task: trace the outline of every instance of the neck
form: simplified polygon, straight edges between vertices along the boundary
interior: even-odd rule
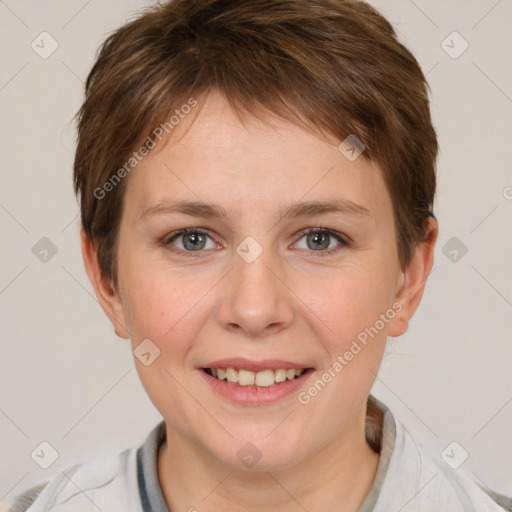
[[[365,408],[361,414],[324,448],[289,469],[277,471],[242,471],[227,467],[166,425],[167,440],[161,445],[158,458],[158,474],[165,501],[171,511],[180,510],[210,512],[226,510],[252,512],[279,510],[283,512],[296,511],[300,509],[330,511],[339,510],[342,502],[344,512],[357,512],[371,488],[380,458],[365,441]]]

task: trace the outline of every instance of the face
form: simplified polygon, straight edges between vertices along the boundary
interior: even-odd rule
[[[120,229],[118,251],[118,292],[104,308],[117,325],[124,325],[134,348],[144,352],[145,364],[135,358],[139,375],[148,394],[171,430],[225,466],[243,468],[248,456],[260,457],[258,469],[286,469],[333,444],[364,417],[366,400],[382,358],[387,335],[400,335],[415,307],[410,301],[411,289],[425,275],[425,257],[417,271],[401,271],[398,259],[392,204],[379,169],[362,157],[350,162],[332,141],[322,140],[292,124],[276,119],[272,125],[250,118],[243,125],[221,95],[211,94],[191,128],[185,118],[177,129],[189,128],[182,138],[176,137],[141,161],[128,178]]]

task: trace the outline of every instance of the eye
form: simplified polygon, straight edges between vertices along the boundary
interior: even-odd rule
[[[186,228],[178,231],[170,235],[163,243],[167,246],[174,252],[191,256],[196,256],[192,253],[199,253],[207,249],[214,249],[220,247],[210,236],[206,230],[199,228]],[[302,239],[306,239],[306,247],[298,247],[312,253],[318,253],[314,256],[322,256],[331,254],[341,249],[350,245],[350,241],[343,234],[324,228],[319,227],[317,228],[309,228],[299,233],[300,239],[296,244],[297,246]],[[210,246],[207,245],[210,240]]]
[[[318,253],[318,256],[322,256],[327,254],[331,254],[341,249],[341,248],[349,246],[348,240],[341,234],[334,231],[322,228],[310,228],[300,233],[301,237],[298,243],[299,245],[300,240],[305,239],[306,241],[306,247],[299,247],[299,248]]]
[[[172,249],[173,251],[180,252],[199,252],[205,249],[217,248],[217,245],[211,238],[205,230],[198,228],[189,228],[187,229],[183,229],[171,235],[164,243],[167,246],[173,245],[177,249]],[[208,238],[212,242],[208,248]]]

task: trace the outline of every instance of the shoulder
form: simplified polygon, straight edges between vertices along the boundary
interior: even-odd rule
[[[9,512],[35,512],[57,510],[61,512],[91,512],[97,510],[122,510],[128,512],[141,512],[137,477],[136,448],[130,448],[120,453],[103,457],[87,463],[74,465],[62,471],[50,480],[29,489],[16,497],[10,506]]]
[[[44,482],[28,489],[16,497],[9,507],[7,512],[25,512],[32,504],[37,498],[42,491],[49,482]]]
[[[502,494],[496,492],[481,485],[477,483],[478,486],[495,502],[501,507],[508,512],[512,512],[512,497],[506,496]]]
[[[402,424],[395,420],[396,432],[395,445],[381,493],[374,512],[389,510],[389,506],[396,507],[404,512],[410,511],[465,512],[473,511],[484,512],[502,512],[506,510],[512,510],[512,500],[486,489],[481,488],[462,471],[453,469],[437,455],[431,454],[421,447]]]

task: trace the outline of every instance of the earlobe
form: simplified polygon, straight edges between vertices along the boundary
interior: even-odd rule
[[[128,339],[129,335],[126,325],[120,297],[110,284],[110,280],[104,275],[100,268],[97,256],[97,252],[93,242],[83,229],[81,231],[81,242],[82,254],[86,271],[101,307],[112,323],[116,334],[121,338]]]
[[[417,245],[412,260],[406,269],[402,271],[395,300],[400,306],[396,308],[397,314],[390,323],[388,335],[394,337],[404,334],[407,330],[409,322],[419,305],[424,291],[427,279],[431,271],[433,264],[435,243],[438,235],[438,226],[437,222],[434,218],[430,217],[425,232],[425,241]]]

